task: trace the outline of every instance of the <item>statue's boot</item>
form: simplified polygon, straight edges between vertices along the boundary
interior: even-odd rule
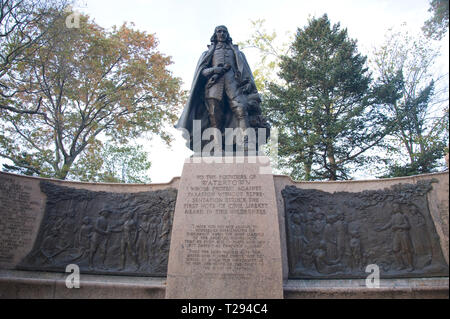
[[[256,154],[256,142],[255,140],[256,136],[256,132],[254,132],[255,134],[254,135],[249,132],[247,131],[247,132],[248,133],[243,136],[243,142],[242,140],[244,152],[249,152]],[[247,124],[245,117],[238,120],[238,124],[243,133],[246,132],[246,131],[248,127]],[[249,133],[250,133],[251,138],[249,138]]]
[[[219,105],[219,101],[218,101],[214,99],[208,99],[206,104],[207,104],[208,111],[209,115],[210,123],[210,127],[217,128],[216,113],[217,108],[218,110]]]

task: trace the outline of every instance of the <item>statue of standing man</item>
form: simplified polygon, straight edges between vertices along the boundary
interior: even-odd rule
[[[244,54],[239,50],[237,45],[233,45],[232,40],[225,25],[216,27],[207,51],[202,54],[196,68],[193,82],[188,101],[176,127],[187,130],[189,134],[188,146],[195,151],[194,144],[200,141],[193,141],[194,135],[194,120],[200,120],[200,133],[209,128],[216,128],[221,132],[223,147],[225,141],[223,134],[227,128],[239,128],[244,131],[249,128],[254,128],[256,132],[258,128],[265,128],[263,141],[266,142],[269,135],[269,126],[265,118],[261,115],[260,100],[251,71]],[[210,141],[209,140],[200,142],[202,147]]]

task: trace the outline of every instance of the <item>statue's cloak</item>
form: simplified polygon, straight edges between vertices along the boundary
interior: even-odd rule
[[[188,100],[178,122],[175,127],[179,129],[184,129],[188,131],[190,135],[187,141],[188,145],[192,150],[193,146],[192,141],[193,137],[193,120],[201,120],[201,132],[210,127],[210,121],[207,109],[205,103],[205,88],[207,80],[201,73],[205,68],[211,67],[211,62],[215,47],[215,45],[208,45],[208,50],[202,53],[195,70],[194,76]],[[254,87],[254,79],[247,61],[244,54],[239,50],[237,45],[231,45],[236,59],[237,70],[236,70],[238,82],[241,84],[251,83]],[[225,110],[224,113],[223,128],[234,128],[238,127],[232,113],[231,109]]]

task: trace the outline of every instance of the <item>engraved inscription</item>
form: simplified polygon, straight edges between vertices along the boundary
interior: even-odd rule
[[[0,180],[0,263],[11,263],[14,259],[14,254],[18,249],[29,246],[32,241],[33,232],[37,216],[31,213],[33,205],[40,205],[31,201],[31,187],[19,184],[14,179],[6,177],[1,177]]]
[[[185,261],[186,265],[203,265],[203,270],[224,273],[230,272],[237,273],[246,273],[251,271],[257,267],[264,265],[264,259],[261,249],[265,242],[263,232],[257,232],[257,227],[254,225],[219,225],[191,224],[191,227],[184,242],[187,253]]]
[[[268,203],[265,200],[261,185],[256,185],[255,181],[256,175],[250,174],[241,174],[239,175],[196,175],[196,184],[202,186],[188,186],[188,197],[183,207],[185,214],[197,214],[202,215],[217,214],[221,214],[225,215],[230,214],[260,215],[267,214]]]
[[[180,183],[175,214],[167,281],[166,298],[282,298],[282,272],[279,227],[273,178],[271,174],[260,174],[260,163],[246,163],[185,163]]]
[[[264,265],[262,248],[266,243],[264,239],[265,234],[254,223],[247,223],[241,220],[241,224],[190,224],[184,242],[184,246],[187,252],[185,261],[185,265],[196,266],[200,264],[205,273],[225,274],[229,273],[245,275]],[[230,215],[235,215],[252,217],[263,216],[267,214],[269,206],[262,187],[254,174],[239,174],[235,175],[225,174],[210,175],[206,174],[197,174],[187,189],[187,196],[183,205],[185,215],[219,216],[219,218],[226,218]]]

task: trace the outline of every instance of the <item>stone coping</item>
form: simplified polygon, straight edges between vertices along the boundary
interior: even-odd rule
[[[325,181],[311,181],[293,180],[289,175],[273,174],[274,178],[284,178],[288,180],[293,183],[317,184],[338,183],[362,183],[382,181],[393,181],[410,180],[420,176],[422,178],[427,176],[448,175],[449,173],[448,169],[447,171],[424,174],[400,177],[390,178],[381,178],[354,180]],[[119,186],[117,185],[126,186],[144,186],[155,185],[161,186],[170,185],[179,180],[181,176],[174,176],[169,182],[161,183],[114,183],[92,182],[88,182],[65,180],[50,178],[39,177],[23,175],[5,172],[0,172],[0,174],[8,175],[14,177],[26,178],[29,179],[46,180],[59,183],[65,183],[85,185],[90,185]]]
[[[313,184],[329,184],[352,183],[363,183],[374,182],[391,181],[414,180],[415,178],[419,178],[424,179],[422,178],[444,175],[448,175],[450,171],[446,170],[447,171],[431,173],[417,175],[387,178],[362,179],[360,180],[348,180],[328,181],[330,180],[322,181],[313,181],[293,180],[290,176],[286,175],[274,174],[274,178],[283,178],[288,180],[292,183]]]
[[[123,276],[81,275],[80,289],[68,289],[65,285],[66,273],[39,272],[8,270],[0,270],[0,298],[35,299],[64,299],[68,298],[83,299],[106,299],[127,298],[138,299],[142,298],[153,299],[163,299],[165,295],[166,277],[141,277]],[[328,280],[286,280],[283,284],[285,299],[303,299],[330,298],[345,299],[350,298],[357,299],[376,298],[393,299],[402,298],[449,299],[449,277],[437,277],[435,278],[401,279],[381,279],[379,288],[366,288],[364,279]]]
[[[24,175],[5,172],[0,172],[0,174],[8,175],[14,177],[37,180],[45,180],[57,183],[71,184],[86,185],[91,185],[114,186],[125,186],[123,187],[130,186],[168,186],[179,180],[181,178],[178,176],[173,177],[169,182],[161,183],[147,183],[149,184],[143,183],[116,183],[94,182],[85,182],[81,181],[63,180],[59,179],[31,176]]]
[[[166,278],[160,277],[143,277],[90,275],[84,274],[80,274],[80,289],[74,288],[70,289],[66,287],[65,281],[68,274],[64,273],[38,272],[10,270],[0,270],[0,299],[4,298],[21,299],[143,299],[163,299],[165,296],[165,284]]]
[[[327,299],[331,298],[338,299],[449,299],[449,277],[437,277],[435,278],[387,279],[380,279],[380,288],[368,288],[365,284],[365,279],[327,280],[288,280],[284,285],[284,299]]]

